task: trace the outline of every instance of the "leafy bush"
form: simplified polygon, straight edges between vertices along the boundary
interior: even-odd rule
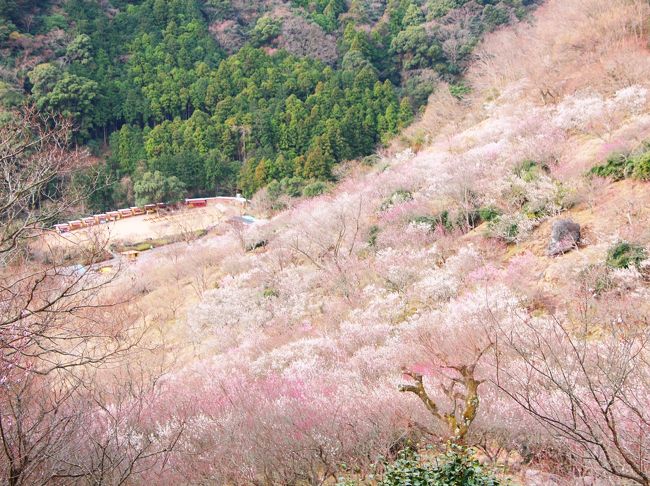
[[[52,13],[54,14],[43,17],[42,26],[43,33],[47,33],[54,29],[64,29],[68,26],[68,22],[65,16],[59,13]]]
[[[594,175],[609,178],[615,181],[619,181],[627,178],[631,178],[645,181],[650,180],[650,151],[646,151],[634,156],[630,156],[626,154],[620,153],[611,154],[605,163],[594,167],[589,172],[590,175]]]
[[[497,208],[491,207],[483,207],[478,209],[466,210],[456,210],[452,212],[446,210],[434,215],[425,215],[413,217],[410,222],[419,226],[428,226],[431,232],[436,229],[440,227],[448,231],[456,229],[464,232],[473,229],[483,222],[491,222],[499,216],[500,212]]]
[[[322,181],[316,181],[304,187],[302,192],[303,196],[308,197],[315,197],[320,195],[326,192],[328,187],[326,183]]]
[[[639,180],[650,181],[650,151],[648,151],[635,157],[633,160],[633,168],[632,177]]]
[[[260,46],[276,38],[281,33],[282,27],[282,19],[274,18],[267,16],[263,16],[258,19],[254,28],[251,33],[251,37],[255,46]]]
[[[304,180],[299,177],[292,177],[290,178],[284,178],[279,181],[274,179],[266,187],[268,196],[272,201],[276,202],[281,196],[286,195],[292,197],[298,197],[303,195]]]
[[[432,18],[439,18],[444,16],[448,14],[451,10],[460,6],[464,3],[457,0],[434,0],[429,3],[429,13]]]
[[[498,208],[491,206],[486,206],[478,209],[478,214],[481,221],[490,222],[494,220],[501,214]]]
[[[282,189],[279,182],[278,181],[274,179],[267,186],[267,193],[270,199],[273,201],[277,200],[282,194]]]
[[[533,160],[525,160],[514,169],[515,174],[526,182],[531,182],[538,178],[543,172],[548,172],[549,168],[546,164],[540,164]]]
[[[141,252],[150,250],[154,248],[153,244],[152,243],[144,242],[139,244],[135,247],[136,252],[137,251],[139,251]]]
[[[486,27],[489,30],[503,24],[507,23],[509,20],[509,14],[507,10],[498,6],[490,5],[486,5],[483,12],[483,20]]]
[[[645,248],[639,245],[635,245],[628,242],[623,241],[614,245],[608,250],[606,262],[607,266],[620,269],[632,266],[639,268],[642,261],[646,259],[646,252]]]
[[[281,191],[291,197],[299,197],[302,193],[304,182],[303,178],[297,177],[293,177],[289,178],[283,178],[280,182]]]
[[[463,83],[455,84],[449,86],[449,91],[451,95],[458,99],[463,99],[465,95],[469,94],[471,92],[471,88]]]
[[[443,211],[437,215],[431,216],[418,216],[412,219],[412,222],[419,225],[425,225],[429,226],[431,231],[434,231],[437,227],[441,226],[447,230],[452,230],[454,226],[449,216],[448,211]]]
[[[630,157],[628,155],[621,153],[610,154],[605,163],[594,167],[589,172],[589,174],[613,179],[615,182],[626,178],[631,175]]]
[[[279,292],[277,289],[270,287],[266,287],[263,292],[263,296],[266,298],[270,298],[279,297]]]
[[[435,464],[423,462],[417,453],[411,450],[402,451],[396,461],[391,464],[387,465],[383,478],[378,484],[382,486],[401,486],[405,485],[422,486],[445,486],[450,485],[479,486],[500,485],[499,480],[494,476],[472,456],[472,450],[452,445],[447,452],[436,458]]]
[[[153,172],[145,172],[140,180],[135,183],[134,187],[136,204],[140,206],[151,203],[164,202],[173,203],[181,200],[185,191],[185,185],[175,176],[166,176],[157,171]]]

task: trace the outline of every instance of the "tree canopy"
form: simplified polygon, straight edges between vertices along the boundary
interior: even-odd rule
[[[391,0],[387,2],[328,0],[291,0],[280,10],[267,0],[245,6],[226,0],[110,0],[68,0],[56,3],[13,0],[0,5],[0,38],[8,39],[1,66],[15,75],[14,91],[43,111],[60,113],[74,121],[74,142],[89,145],[105,162],[104,172],[110,182],[104,196],[91,203],[102,209],[117,203],[125,192],[116,188],[141,181],[147,173],[178,178],[190,196],[233,192],[238,189],[249,195],[272,181],[295,177],[307,180],[330,180],[337,162],[366,155],[407,125],[435,87],[435,78],[456,79],[468,61],[471,50],[482,33],[525,12],[524,0]],[[16,96],[5,96],[4,104],[17,103]],[[39,62],[21,64],[30,55]]]

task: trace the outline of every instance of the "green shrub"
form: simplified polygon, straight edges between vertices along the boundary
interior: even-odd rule
[[[627,178],[631,178],[646,181],[650,180],[650,151],[645,151],[634,156],[630,156],[622,153],[611,154],[605,163],[594,167],[589,172],[590,175],[594,175],[609,178],[615,181],[619,181]]]
[[[609,155],[606,162],[604,164],[593,167],[589,172],[589,174],[613,179],[615,182],[626,178],[630,176],[632,171],[631,163],[631,159],[628,155],[621,153],[615,153]]]
[[[251,33],[251,38],[255,46],[260,46],[276,38],[282,31],[282,19],[266,16],[262,16],[257,21]]]
[[[423,462],[417,453],[411,450],[405,450],[400,453],[398,459],[392,463],[387,465],[382,479],[378,484],[382,486],[402,486],[406,485],[419,486],[448,486],[452,485],[475,486],[495,486],[501,484],[497,478],[474,458],[472,449],[451,445],[447,452],[436,458],[435,463],[429,463]]]
[[[457,0],[432,0],[428,5],[429,14],[431,18],[439,18],[444,16],[448,14],[451,10],[460,6],[464,3]]]
[[[471,88],[463,83],[453,84],[449,86],[449,91],[451,95],[458,99],[462,99],[471,92]]]
[[[536,179],[544,172],[548,172],[549,170],[548,165],[539,163],[533,160],[525,160],[518,165],[514,170],[515,174],[526,182],[531,182]]]
[[[606,262],[607,266],[620,269],[632,266],[639,268],[642,261],[646,259],[646,252],[645,248],[639,245],[635,245],[628,242],[623,241],[614,245],[608,250]]]
[[[632,177],[639,180],[648,181],[650,180],[650,151],[649,151],[634,157],[633,162]]]
[[[501,214],[498,208],[491,206],[486,206],[478,209],[478,213],[480,220],[486,222],[490,222],[497,218]]]
[[[298,197],[302,194],[302,190],[304,185],[304,180],[299,177],[293,177],[289,178],[283,178],[280,182],[281,191],[291,197]]]
[[[467,211],[463,210],[459,210],[452,213],[446,210],[434,215],[426,215],[413,217],[410,223],[429,226],[430,230],[434,231],[437,227],[441,227],[448,231],[456,229],[463,231],[468,231],[474,228],[483,222],[490,222],[497,218],[500,214],[499,210],[493,207],[485,207]]]
[[[315,197],[320,195],[326,192],[328,187],[326,183],[322,181],[316,181],[304,187],[302,192],[303,196],[308,197]]]
[[[509,15],[508,11],[504,8],[498,6],[490,5],[486,5],[483,11],[483,21],[487,29],[490,30],[509,21]]]
[[[263,292],[263,297],[268,298],[279,297],[279,291],[274,288],[270,287],[266,287]]]
[[[372,248],[376,248],[377,244],[377,239],[380,231],[381,231],[379,226],[375,225],[374,225],[369,228],[368,239],[368,245]]]
[[[64,29],[68,26],[68,22],[65,16],[59,13],[55,13],[48,16],[43,17],[42,22],[42,27],[43,33],[47,33],[54,29]]]
[[[278,181],[274,179],[267,186],[267,193],[270,199],[273,201],[277,200],[282,194],[282,189],[279,182]]]
[[[430,216],[420,216],[414,217],[411,221],[416,224],[421,225],[428,225],[433,232],[438,226],[442,226],[445,229],[449,231],[453,229],[454,225],[449,216],[449,212],[445,210],[436,215]]]
[[[185,185],[175,176],[167,176],[158,171],[152,172],[145,172],[140,179],[134,184],[134,188],[136,205],[141,206],[151,203],[163,202],[172,203],[182,200],[185,190]]]

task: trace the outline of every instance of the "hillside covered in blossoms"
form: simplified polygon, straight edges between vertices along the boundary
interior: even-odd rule
[[[51,307],[32,296],[16,315],[17,301],[2,299],[4,324],[0,374],[1,473],[9,484],[88,484],[359,485],[442,484],[603,485],[650,485],[650,49],[650,6],[644,0],[546,0],[524,21],[490,32],[477,46],[458,97],[457,84],[440,79],[420,116],[376,153],[336,165],[337,180],[312,193],[289,194],[276,181],[254,193],[246,210],[255,221],[229,220],[196,237],[147,251],[112,275],[58,271],[44,279],[66,289],[55,307],[66,315],[63,321],[39,317]],[[47,346],[58,339],[67,343],[55,353]],[[86,250],[107,236],[97,232]],[[56,330],[51,336],[44,331],[50,321]]]

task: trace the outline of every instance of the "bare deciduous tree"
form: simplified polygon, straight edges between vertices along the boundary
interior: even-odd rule
[[[86,478],[98,484],[108,482],[121,485],[136,469],[136,464],[169,449],[140,442],[125,449],[124,444],[115,444],[114,449],[123,455],[100,480],[94,481],[99,471],[108,471],[107,461],[90,462],[93,444],[99,447],[103,437],[122,437],[116,432],[122,425],[119,421],[99,420],[101,410],[117,411],[125,392],[131,404],[141,403],[152,393],[129,380],[107,400],[95,399],[107,386],[96,378],[98,370],[118,364],[140,344],[144,329],[122,304],[125,298],[113,295],[109,287],[116,277],[97,274],[92,267],[105,256],[106,238],[90,238],[83,245],[70,241],[57,240],[46,227],[68,213],[82,198],[69,185],[73,173],[86,165],[85,153],[69,148],[71,123],[63,118],[42,116],[30,107],[11,113],[0,129],[0,470],[1,482],[11,485],[37,484]],[[78,263],[66,261],[60,247],[73,248]],[[122,416],[132,418],[139,408],[132,408]],[[42,256],[38,260],[33,258],[36,247]]]
[[[650,335],[642,318],[628,320],[624,315],[618,319],[599,320],[596,325],[572,325],[556,317],[544,319],[522,319],[519,326],[499,335],[495,348],[497,360],[496,385],[542,424],[556,440],[567,447],[580,467],[592,467],[596,472],[603,471],[617,478],[643,485],[650,485],[650,415],[647,407],[650,394]]]

